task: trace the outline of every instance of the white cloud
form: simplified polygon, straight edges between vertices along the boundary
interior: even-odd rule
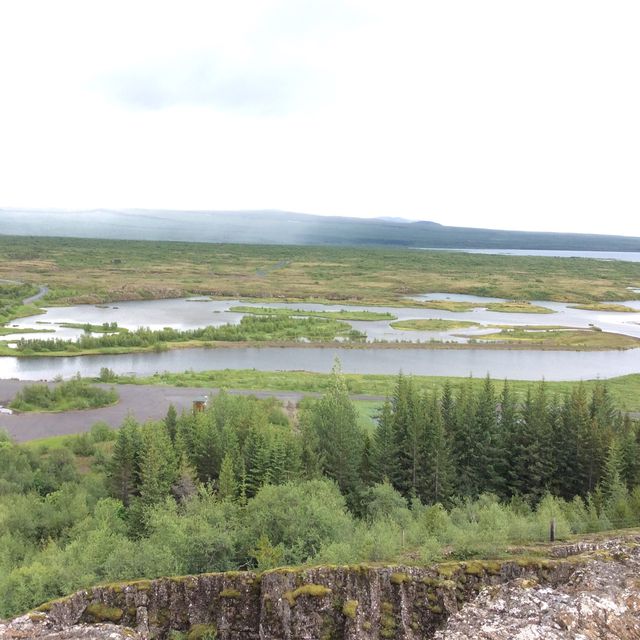
[[[0,3],[0,206],[209,208],[213,209],[275,208],[327,214],[406,216],[459,225],[640,234],[640,119],[640,86],[637,82],[640,54],[640,6],[635,1],[541,0],[533,4],[508,0],[398,1],[364,0],[340,1],[257,0],[242,2],[40,2]]]

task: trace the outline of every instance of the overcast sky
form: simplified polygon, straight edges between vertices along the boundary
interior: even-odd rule
[[[0,0],[0,207],[231,209],[276,209],[334,215],[407,217],[454,225],[640,235],[640,2],[619,0],[349,0],[65,1]]]

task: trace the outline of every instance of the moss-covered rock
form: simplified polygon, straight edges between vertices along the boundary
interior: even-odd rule
[[[371,640],[403,638],[431,638],[452,614],[456,613],[483,589],[509,583],[521,590],[536,592],[539,588],[561,584],[593,562],[615,567],[640,557],[639,539],[634,538],[627,544],[604,541],[581,555],[546,559],[539,556],[443,563],[429,567],[363,565],[286,568],[264,573],[239,572],[128,582],[96,587],[44,605],[23,622],[32,628],[66,629],[88,624],[119,624],[123,634],[132,633],[144,638],[192,640],[211,638],[218,640]],[[640,590],[636,576],[630,584],[630,588]],[[44,637],[30,632],[20,637]],[[2,635],[0,622],[0,640],[14,636]]]

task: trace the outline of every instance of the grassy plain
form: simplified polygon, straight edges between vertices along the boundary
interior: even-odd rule
[[[292,391],[324,393],[330,388],[331,378],[330,374],[301,371],[275,372],[263,372],[252,369],[246,370],[227,370],[200,372],[168,373],[160,373],[147,377],[117,376],[114,381],[123,384],[157,385],[280,391]],[[394,375],[357,374],[343,374],[351,394],[382,397],[391,395],[398,378]],[[606,379],[607,387],[619,406],[628,411],[640,411],[640,373]],[[431,390],[441,390],[447,380],[454,389],[467,382],[478,389],[484,382],[483,378],[424,376],[412,376],[415,383],[423,388]],[[583,382],[563,381],[546,381],[545,385],[551,394],[564,395],[582,383],[589,393],[599,380],[588,380]],[[510,380],[511,389],[522,398],[526,394],[527,390],[541,383],[537,382]],[[498,380],[494,382],[498,389],[502,383]]]
[[[153,299],[199,294],[228,298],[249,298],[363,304],[393,304],[416,305],[404,297],[428,292],[441,291],[523,300],[550,300],[581,303],[604,300],[621,301],[640,296],[627,288],[640,286],[640,263],[584,259],[486,255],[439,251],[419,251],[377,248],[269,246],[42,238],[0,236],[0,278],[19,280],[33,284],[47,284],[51,289],[42,304],[99,303],[120,300]]]

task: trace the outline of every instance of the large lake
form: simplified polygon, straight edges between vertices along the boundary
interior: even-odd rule
[[[425,247],[420,250],[437,251],[451,251],[492,255],[534,256],[547,257],[588,258],[606,260],[614,260],[634,262],[640,262],[640,252],[589,251],[563,250],[508,249],[482,249],[438,248],[429,248]]]

